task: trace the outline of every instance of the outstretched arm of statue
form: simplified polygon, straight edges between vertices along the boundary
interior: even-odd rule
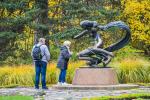
[[[106,26],[98,25],[100,26],[96,26],[102,31],[103,31],[107,29],[107,27]]]
[[[77,39],[83,36],[88,33],[88,30],[85,30],[83,31],[79,34],[74,37],[74,39]]]

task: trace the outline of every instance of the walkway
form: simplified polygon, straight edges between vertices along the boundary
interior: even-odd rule
[[[95,97],[99,96],[116,95],[124,94],[139,93],[150,93],[150,88],[146,87],[141,87],[137,89],[125,90],[55,90],[51,88],[48,89],[50,90],[45,90],[45,91],[41,89],[37,90],[36,90],[33,88],[9,88],[5,89],[7,88],[0,89],[0,95],[23,95],[32,96],[36,99],[34,100],[81,100],[81,99],[86,97],[87,98]]]

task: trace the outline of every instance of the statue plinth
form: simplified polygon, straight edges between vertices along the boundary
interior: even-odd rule
[[[83,68],[84,67],[76,69],[75,75],[72,83],[74,85],[115,85],[119,84],[116,72],[115,71],[113,68],[93,68],[85,67]]]
[[[117,75],[115,71],[115,69],[109,67],[105,68],[101,68],[95,67],[97,68],[89,67],[83,67],[81,68],[76,69],[75,75],[73,80],[72,84],[66,85],[54,85],[52,88],[60,90],[65,90],[63,89],[70,90],[115,90],[128,89],[132,89],[140,87],[138,85],[130,84],[119,84],[118,82]]]

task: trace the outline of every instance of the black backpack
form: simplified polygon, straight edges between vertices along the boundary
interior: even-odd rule
[[[33,56],[34,61],[35,60],[39,60],[39,62],[42,58],[43,57],[41,53],[41,48],[40,50],[41,45],[39,46],[35,45],[35,47],[34,47],[32,52]]]

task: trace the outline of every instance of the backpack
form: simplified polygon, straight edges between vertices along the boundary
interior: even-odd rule
[[[43,57],[41,53],[41,48],[40,50],[41,45],[39,46],[35,45],[35,47],[34,47],[32,52],[33,56],[34,61],[35,60],[39,60],[39,62],[42,58]]]

